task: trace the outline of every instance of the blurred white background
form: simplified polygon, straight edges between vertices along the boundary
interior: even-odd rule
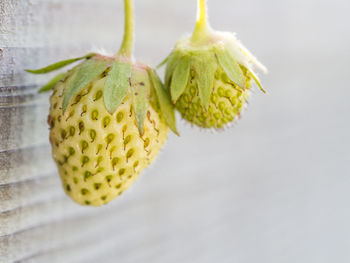
[[[350,212],[349,208],[350,168],[350,72],[349,68],[350,52],[350,34],[349,1],[311,0],[282,1],[272,0],[237,0],[233,1],[209,0],[209,16],[213,29],[236,32],[238,37],[269,69],[269,74],[261,77],[268,95],[255,91],[248,108],[240,121],[233,127],[223,132],[213,134],[193,129],[188,125],[181,125],[181,138],[172,136],[164,153],[133,190],[150,188],[156,179],[160,203],[167,202],[168,210],[161,209],[157,215],[149,215],[153,220],[157,220],[162,231],[169,233],[172,244],[171,249],[164,251],[163,262],[176,262],[172,256],[177,255],[178,262],[238,262],[242,263],[303,262],[350,262]],[[140,4],[138,12],[158,13],[153,25],[159,29],[156,38],[160,41],[158,54],[166,55],[176,39],[193,28],[196,1],[178,1],[154,1],[162,6],[154,7],[148,2],[143,10]],[[151,21],[138,24],[138,32],[146,39],[146,27],[150,27]],[[142,53],[143,41],[138,41],[136,53],[152,61],[154,56]],[[174,21],[171,29],[163,27],[159,21],[170,21]],[[153,189],[148,194],[156,195]],[[170,198],[164,201],[163,194]],[[153,43],[153,36],[148,40]]]

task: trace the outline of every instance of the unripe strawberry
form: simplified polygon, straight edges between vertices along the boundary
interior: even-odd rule
[[[192,36],[183,39],[177,42],[174,49],[164,63],[166,64],[165,84],[177,109],[181,114],[183,118],[195,125],[205,128],[213,128],[218,129],[222,128],[239,117],[249,98],[252,85],[250,80],[254,79],[263,92],[264,91],[259,81],[252,68],[253,64],[266,71],[265,67],[255,59],[249,51],[235,38],[234,34],[214,31],[207,25],[205,0],[199,0],[199,16],[195,30]]]
[[[130,0],[125,0],[126,16],[126,29],[122,46],[117,55],[108,57],[92,53],[79,58],[62,61],[38,70],[26,70],[31,73],[38,74],[47,73],[79,60],[86,60],[64,74],[60,74],[43,87],[41,91],[53,90],[50,100],[50,110],[48,121],[50,128],[50,140],[53,158],[56,162],[65,192],[75,201],[79,204],[97,206],[107,203],[121,194],[136,180],[142,170],[150,164],[157,156],[161,147],[166,140],[169,128],[176,132],[174,108],[167,93],[155,71],[148,66],[140,63],[135,63],[131,56],[133,37],[132,5]]]
[[[106,57],[95,55],[71,70],[54,86],[53,93],[50,99],[50,112],[48,120],[50,127],[50,140],[52,147],[52,154],[57,166],[66,193],[75,201],[81,204],[98,206],[108,202],[123,193],[136,179],[142,170],[154,160],[166,140],[169,128],[168,123],[172,126],[175,132],[174,118],[170,102],[154,70],[145,65],[132,63],[122,58]]]

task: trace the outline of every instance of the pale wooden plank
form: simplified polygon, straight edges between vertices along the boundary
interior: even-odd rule
[[[96,236],[102,236],[109,233],[112,226],[116,218],[107,213],[103,218],[102,216],[98,222],[96,218],[91,216],[77,217],[67,220],[62,219],[52,223],[23,231],[11,236],[0,237],[0,257],[10,262],[23,259],[63,246],[76,246],[81,251],[86,241],[90,242],[94,240]],[[81,254],[77,256],[81,258],[84,256],[80,253]],[[60,257],[62,261],[65,256],[64,257]],[[81,242],[82,246],[79,245]]]
[[[60,182],[59,177],[56,173],[50,175],[29,180],[24,180],[18,183],[13,183],[2,185],[0,185],[0,213],[7,211],[14,210],[20,207],[23,207],[37,203],[44,202],[45,200],[49,200],[58,196],[62,195],[63,192],[60,187]]]
[[[112,217],[111,222],[105,222],[105,220],[99,222],[104,225],[97,231],[91,235],[87,236],[86,235],[80,236],[78,242],[69,242],[56,246],[51,250],[37,252],[38,254],[29,256],[20,260],[20,262],[33,263],[61,263],[64,257],[65,263],[90,262],[115,262],[116,260],[121,263],[122,257],[117,255],[123,254],[122,250],[125,249],[125,244],[126,240],[130,240],[131,234],[130,232],[126,233],[122,233],[115,231],[111,231],[110,227],[105,227],[106,224],[116,224],[114,215],[107,215]],[[113,250],[113,253],[108,252]],[[82,247],[84,251],[82,254]]]
[[[24,69],[33,69],[45,66],[67,58],[80,56],[92,51],[91,45],[84,43],[82,43],[79,47],[74,45],[69,46],[61,45],[63,46],[41,47],[1,47],[0,63],[7,66],[0,67],[0,96],[3,96],[2,93],[9,94],[12,90],[16,90],[15,95],[28,95],[30,94],[35,95],[39,87],[45,83],[56,74],[58,74],[59,71],[43,75],[35,75],[25,72]],[[40,94],[32,98],[35,99],[42,98],[45,96]]]
[[[50,154],[51,150],[49,145],[45,141],[45,145],[36,146],[17,150],[4,151],[0,152],[0,185],[9,184],[27,180],[31,180],[52,174],[56,169],[56,168]]]
[[[47,118],[48,104],[39,105],[31,105],[20,107],[0,108],[0,116],[1,120],[0,131],[0,152],[5,151],[23,148],[33,147],[40,145],[47,144],[48,139],[48,130],[46,122]]]
[[[119,31],[123,28],[122,23],[122,2],[118,1],[95,1],[97,0],[71,1],[52,1],[40,0],[36,1],[20,0],[7,0],[1,2],[0,9],[1,14],[0,27],[1,31],[0,40],[4,47],[19,47],[58,46],[61,44],[64,46],[69,46],[69,44],[90,43],[94,42],[96,46],[102,43],[110,43],[114,41],[116,36],[109,34],[104,34],[105,30],[109,32]],[[95,39],[91,39],[91,32],[94,32]],[[104,24],[104,28],[97,26]],[[105,14],[103,16],[95,14]]]
[[[70,200],[61,192],[59,192],[56,197],[54,194],[44,201],[26,206],[20,207],[16,209],[3,212],[0,215],[0,237],[8,235],[44,224],[48,224],[68,216],[76,214],[83,209],[79,207]]]

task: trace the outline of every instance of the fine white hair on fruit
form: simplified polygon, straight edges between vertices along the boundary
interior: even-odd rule
[[[94,52],[99,54],[103,56],[108,56],[106,57],[112,56],[113,53],[112,52],[108,52],[105,48],[98,46],[92,46],[91,51],[89,52]]]

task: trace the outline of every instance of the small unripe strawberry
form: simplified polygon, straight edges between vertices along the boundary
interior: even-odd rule
[[[263,90],[259,81],[253,70],[252,66],[254,65],[266,71],[265,67],[255,59],[253,55],[235,38],[234,34],[214,31],[207,24],[205,9],[205,0],[199,0],[199,7],[200,13],[195,30],[192,36],[183,39],[177,42],[174,49],[164,63],[166,64],[165,84],[177,109],[181,114],[183,118],[195,125],[205,128],[213,128],[218,129],[222,128],[239,117],[249,98],[252,85],[250,80],[254,79],[258,86]]]

